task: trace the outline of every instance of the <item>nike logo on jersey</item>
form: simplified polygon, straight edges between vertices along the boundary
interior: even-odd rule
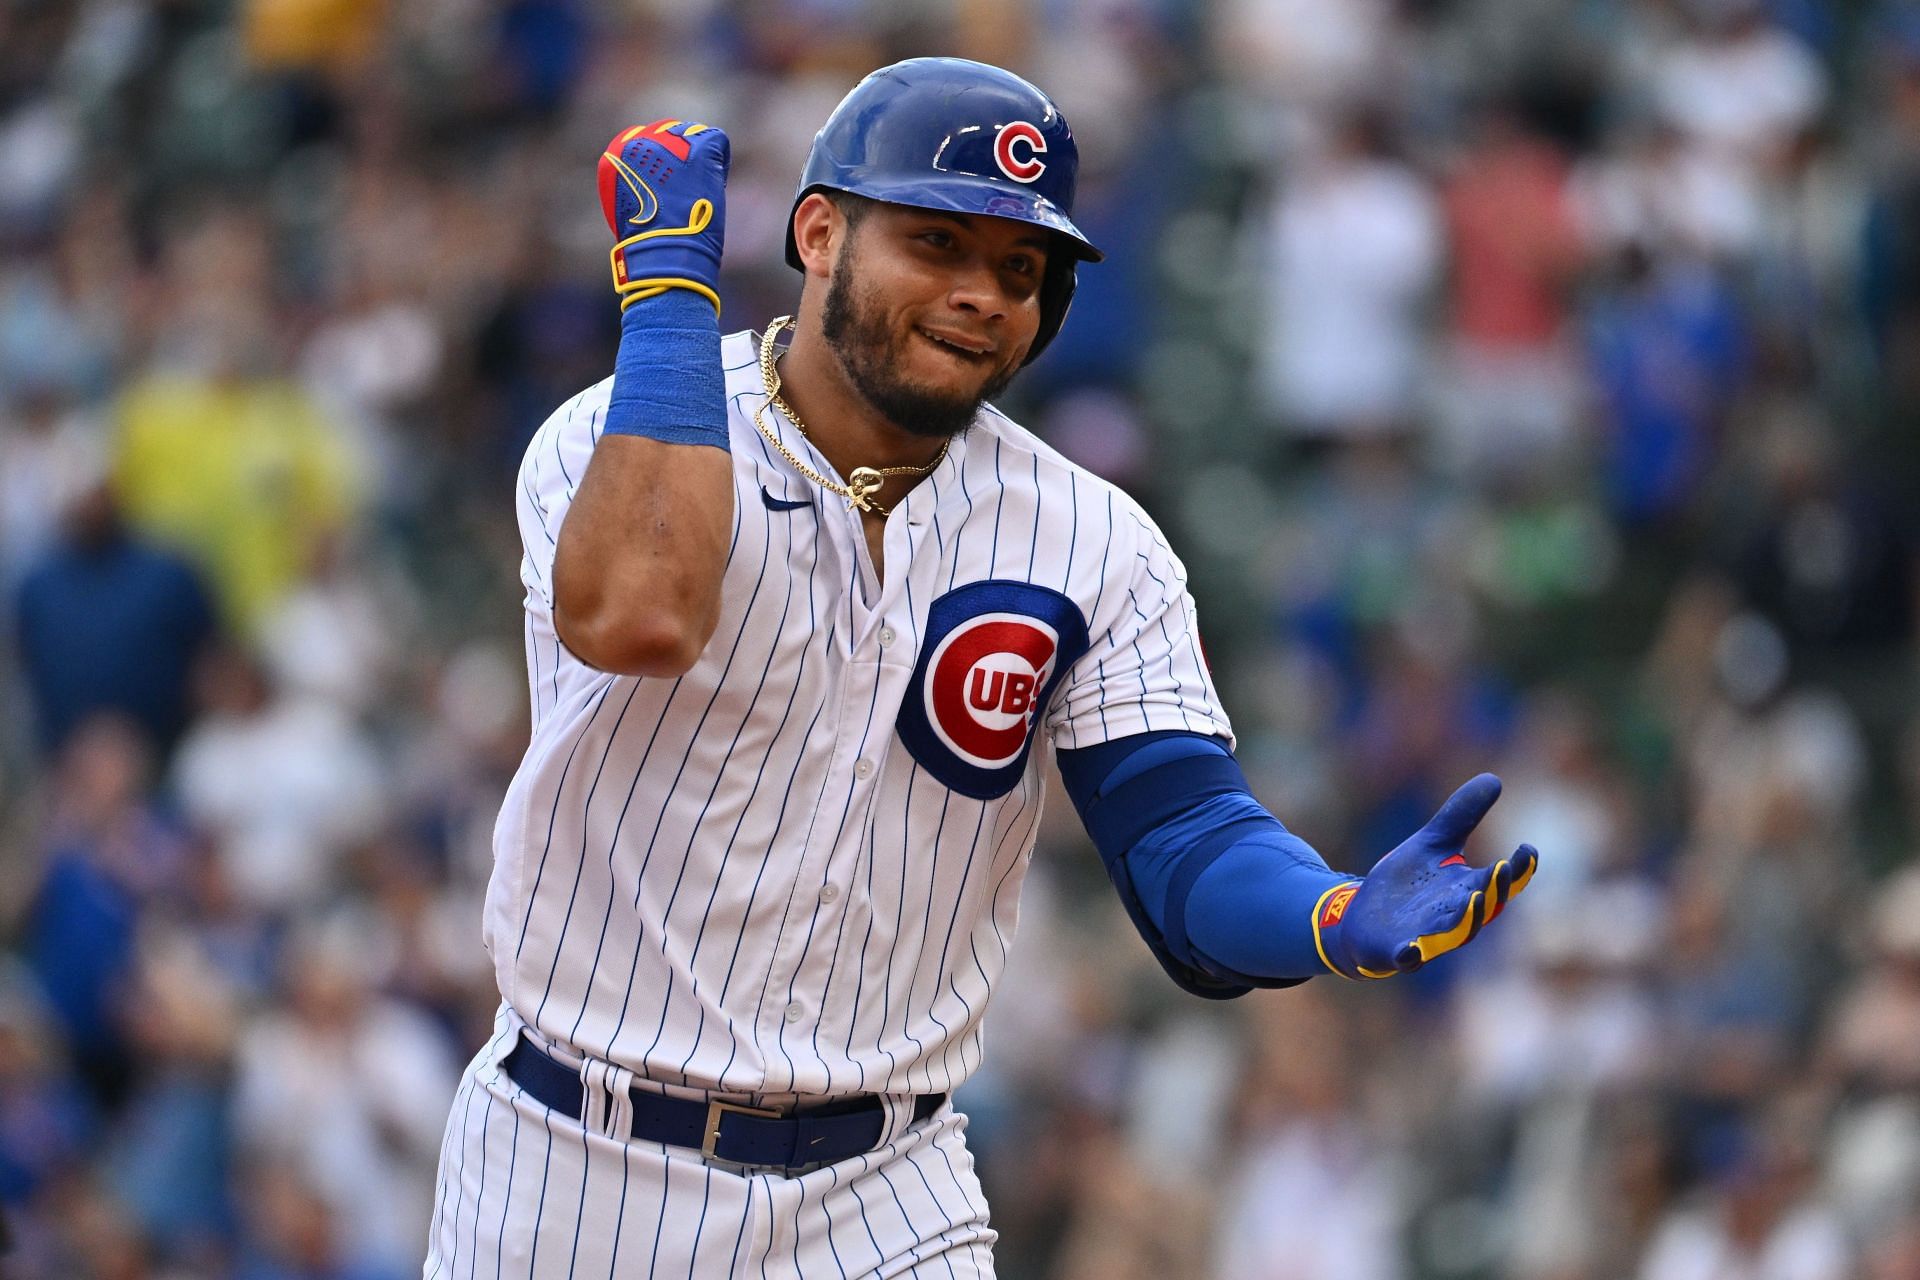
[[[806,499],[798,500],[788,500],[775,498],[763,484],[761,492],[764,505],[769,509],[777,511],[792,510],[812,506],[811,501]]]

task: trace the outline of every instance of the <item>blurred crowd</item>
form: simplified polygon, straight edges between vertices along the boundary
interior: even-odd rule
[[[734,139],[724,328],[762,325],[797,295],[780,234],[810,134],[859,75],[900,55],[953,52],[1013,66],[1049,89],[1079,128],[1079,222],[1111,257],[1087,269],[1066,331],[1005,404],[1062,450],[1141,496],[1185,555],[1242,758],[1269,806],[1338,866],[1361,872],[1482,767],[1507,781],[1479,852],[1537,843],[1545,863],[1526,899],[1468,952],[1392,984],[1318,982],[1217,1007],[1179,994],[1133,936],[1066,804],[1052,804],[983,1068],[962,1093],[1010,1280],[1913,1280],[1920,1275],[1920,649],[1920,8],[1877,0],[0,0],[0,1008],[0,1204],[12,1242],[0,1273],[65,1280],[394,1280],[418,1273],[447,1101],[498,1000],[478,937],[493,818],[528,732],[511,485],[520,450],[547,411],[610,370],[616,328],[591,162],[617,127],[667,114],[722,123]]]

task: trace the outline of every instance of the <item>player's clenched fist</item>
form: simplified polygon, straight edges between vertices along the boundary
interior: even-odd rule
[[[675,287],[689,289],[709,299],[719,309],[717,286],[724,239],[725,188],[730,160],[730,144],[722,129],[692,122],[668,119],[627,128],[614,136],[598,162],[598,186],[602,207],[616,240],[611,256],[614,283],[624,308]]]
[[[1313,925],[1321,957],[1329,968],[1348,977],[1382,978],[1409,971],[1472,940],[1529,883],[1537,864],[1537,850],[1525,844],[1489,869],[1468,866],[1462,852],[1466,840],[1500,795],[1501,783],[1492,774],[1481,774],[1459,788],[1421,830],[1383,857],[1364,880],[1350,881],[1327,890],[1316,906]]]

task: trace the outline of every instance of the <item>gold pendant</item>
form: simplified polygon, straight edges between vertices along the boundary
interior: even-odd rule
[[[863,511],[876,508],[870,497],[885,485],[885,477],[878,471],[868,467],[857,467],[851,472],[848,482],[848,504],[850,510],[857,509]]]

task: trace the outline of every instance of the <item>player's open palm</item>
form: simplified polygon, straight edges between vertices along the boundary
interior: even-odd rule
[[[1327,891],[1316,908],[1314,925],[1323,960],[1335,971],[1349,977],[1385,978],[1412,970],[1471,941],[1528,884],[1537,866],[1538,852],[1528,843],[1488,869],[1469,866],[1462,851],[1468,838],[1501,794],[1500,779],[1482,773],[1461,786],[1423,827],[1380,860],[1364,880],[1351,881]]]

